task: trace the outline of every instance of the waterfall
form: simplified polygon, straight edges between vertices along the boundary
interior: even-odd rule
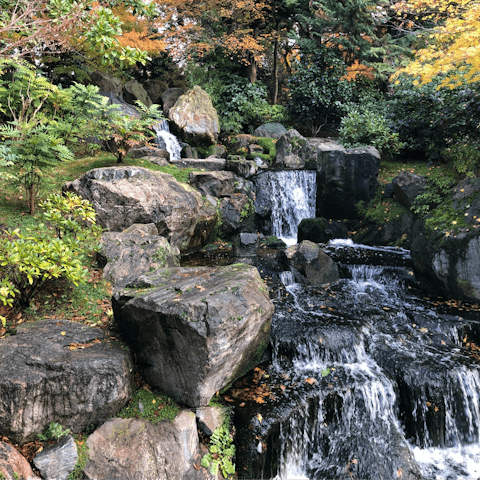
[[[330,249],[339,259],[345,278],[333,285],[319,288],[298,284],[290,271],[277,273],[282,285],[276,298],[271,340],[272,360],[265,372],[277,399],[270,409],[261,410],[262,422],[255,417],[246,431],[262,449],[250,458],[254,460],[253,475],[244,478],[274,478],[278,480],[308,479],[313,480],[337,479],[388,480],[393,479],[454,480],[480,478],[480,324],[477,313],[466,319],[467,312],[448,314],[433,300],[418,297],[408,282],[412,277],[409,252],[397,249],[366,247],[344,242],[332,242]]]
[[[169,129],[168,120],[161,120],[153,127],[157,135],[156,139],[156,143],[159,148],[167,150],[170,154],[170,160],[177,160],[181,159],[181,152],[182,148],[175,135],[171,134]]]
[[[257,192],[257,198],[260,195],[268,198],[268,202],[270,207],[271,234],[276,236],[281,239],[288,245],[292,245],[297,243],[297,236],[298,226],[302,219],[315,217],[316,197],[316,172],[304,170],[293,170],[291,171],[269,172],[262,175],[262,183],[260,188],[263,192]]]

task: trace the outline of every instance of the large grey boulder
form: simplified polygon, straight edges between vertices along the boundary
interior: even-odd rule
[[[293,268],[294,274],[300,274],[309,284],[318,285],[335,282],[340,278],[338,267],[334,261],[316,244],[310,241],[306,240],[299,244],[288,247],[285,251],[279,253],[278,257],[281,262]]]
[[[419,220],[415,225],[411,250],[411,254],[416,275],[427,289],[450,298],[457,298],[477,302],[480,298],[480,221],[480,178],[465,179],[455,187],[452,199],[452,207],[456,214],[455,224],[466,223],[457,230],[454,225],[444,225],[443,229],[432,230],[427,228],[423,220]],[[437,208],[450,208],[441,205]]]
[[[245,178],[250,178],[257,174],[259,168],[255,161],[251,160],[247,160],[245,157],[237,155],[228,155],[226,162],[225,169]]]
[[[106,264],[102,275],[113,284],[116,288],[123,287],[139,276],[152,270],[164,267],[180,267],[180,252],[177,247],[172,247],[166,239],[157,235],[142,234],[131,230],[133,226],[123,232],[106,232],[102,235],[100,247],[100,255]]]
[[[174,106],[169,109],[168,116],[173,123],[172,128],[187,142],[199,145],[206,144],[215,144],[220,130],[219,122],[217,113],[207,92],[206,92],[197,85],[191,90],[179,97]]]
[[[183,252],[199,248],[205,244],[210,236],[216,223],[217,216],[214,208],[203,201],[200,193],[187,184],[180,183],[171,175],[134,167],[111,167],[91,170],[75,181],[66,183],[63,190],[73,192],[89,200],[96,211],[98,224],[112,231],[122,231],[134,223],[154,223],[160,236],[164,236],[172,246],[177,247]]]
[[[271,319],[273,312],[273,305],[269,299],[267,290],[256,268],[241,263],[217,268],[198,267],[158,270],[138,278],[136,282],[114,295],[112,302],[116,322],[124,337],[135,353],[140,371],[148,384],[164,392],[182,404],[194,407],[206,406],[215,393],[231,383],[258,362],[269,341]]]
[[[130,352],[104,335],[100,329],[73,322],[58,320],[48,320],[25,325],[18,328],[16,335],[3,339],[0,344],[0,435],[4,435],[16,442],[23,443],[32,439],[45,430],[51,422],[57,422],[76,433],[117,413],[130,398],[132,382],[132,361]]]
[[[68,435],[55,444],[48,446],[35,455],[33,462],[35,466],[45,480],[68,480],[69,475],[74,469],[78,459],[78,455],[76,443],[72,436]]]
[[[280,123],[273,122],[271,123],[264,124],[256,128],[253,135],[256,137],[266,137],[271,138],[278,139],[287,132],[287,129]]]
[[[399,175],[392,179],[393,190],[394,196],[396,201],[408,208],[410,208],[416,199],[425,189],[427,185],[427,181],[426,178],[403,170]]]
[[[39,480],[41,479],[34,474],[30,465],[27,461],[15,448],[8,444],[0,441],[0,478],[9,479],[7,480],[14,479],[14,474],[17,475],[18,480]]]
[[[369,147],[345,149],[341,146],[332,150],[318,151],[317,178],[317,209],[316,216],[335,219],[350,219],[357,218],[356,204],[360,201],[367,203],[374,197],[377,188],[380,163],[380,155],[377,149],[373,147]]]
[[[220,171],[225,169],[226,161],[225,159],[216,157],[209,157],[205,159],[190,158],[172,159],[170,163],[180,169],[184,169],[191,168],[199,170],[214,171]]]
[[[276,155],[275,166],[279,168],[291,169],[316,168],[317,152],[315,147],[304,137],[296,130],[292,129],[280,137],[276,144]]]
[[[186,410],[181,410],[173,422],[167,420],[156,423],[152,423],[146,420],[112,418],[108,420],[89,437],[87,441],[89,459],[84,470],[84,478],[91,480],[156,480],[160,479],[171,480],[187,480],[204,479],[203,472],[196,470],[194,466],[199,460],[199,444],[195,414]]]

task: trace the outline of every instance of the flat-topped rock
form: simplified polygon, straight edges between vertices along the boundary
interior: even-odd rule
[[[206,406],[217,391],[228,385],[257,363],[269,341],[273,305],[268,296],[267,289],[256,268],[241,263],[217,268],[201,267],[162,269],[140,277],[125,289],[116,293],[112,303],[118,328],[135,353],[140,370],[147,383],[171,396],[180,403],[194,407]]]
[[[183,252],[194,250],[202,247],[207,241],[216,225],[217,217],[215,209],[208,203],[204,202],[200,193],[187,184],[178,182],[172,175],[153,171],[143,168],[124,166],[94,169],[88,172],[75,181],[66,183],[63,189],[73,192],[90,201],[97,214],[97,221],[101,226],[113,231],[121,231],[136,223],[154,223],[160,236],[165,237],[173,247],[177,247]]]
[[[214,171],[225,170],[226,160],[218,157],[210,158],[204,159],[186,158],[178,159],[172,159],[170,163],[178,168],[183,169],[189,168],[201,170]]]

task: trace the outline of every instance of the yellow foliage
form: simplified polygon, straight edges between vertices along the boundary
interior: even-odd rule
[[[480,0],[458,0],[455,4],[445,0],[414,0],[407,2],[400,2],[396,5],[400,14],[424,13],[422,18],[428,18],[439,23],[429,32],[425,47],[417,51],[415,60],[406,67],[396,72],[393,79],[401,73],[411,74],[419,78],[421,83],[429,83],[435,76],[444,75],[444,79],[440,86],[454,88],[465,81],[472,83],[480,80]]]

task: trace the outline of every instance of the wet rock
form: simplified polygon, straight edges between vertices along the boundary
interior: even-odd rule
[[[211,436],[216,429],[221,427],[223,424],[227,415],[230,413],[230,408],[226,407],[220,407],[216,406],[214,407],[203,407],[196,409],[196,413],[197,421],[199,427],[202,432],[209,436]]]
[[[296,130],[292,129],[285,134],[277,141],[276,146],[277,156],[276,154],[275,166],[283,168],[291,169],[316,168],[317,153],[316,148]]]
[[[399,203],[409,208],[411,207],[417,197],[425,190],[427,183],[426,178],[403,170],[399,175],[392,179],[394,197]]]
[[[217,221],[216,211],[203,201],[200,193],[188,185],[177,182],[173,176],[136,167],[111,167],[91,170],[75,181],[66,183],[63,191],[71,191],[89,200],[95,209],[98,223],[111,231],[121,231],[136,223],[155,223],[159,234],[167,239],[171,245],[178,248],[183,252],[194,250],[206,244]]]
[[[311,241],[305,240],[299,244],[291,246],[279,254],[279,260],[293,268],[310,283],[316,285],[335,282],[340,278],[339,271],[337,265],[329,256],[324,253],[320,247]]]
[[[133,233],[106,232],[102,235],[100,246],[100,256],[106,260],[102,264],[106,264],[102,275],[117,288],[122,288],[140,275],[159,268],[180,266],[180,252],[177,247],[172,247],[166,239],[157,235],[139,234],[131,226],[128,230]]]
[[[480,233],[477,220],[480,216],[480,178],[464,180],[456,186],[453,193],[451,207],[458,219],[468,224],[456,233],[444,233],[440,230],[434,230],[428,229],[423,221],[418,221],[415,225],[411,253],[416,274],[425,289],[449,297],[458,298],[474,302],[480,299]],[[437,208],[450,208],[441,205]]]
[[[223,198],[220,203],[219,210],[221,218],[222,224],[220,229],[223,237],[228,238],[237,233],[243,231],[251,231],[254,227],[254,216],[255,212],[253,203],[249,196],[245,194],[236,194],[228,198]]]
[[[344,224],[338,221],[334,221],[323,218],[312,218],[310,219],[303,219],[298,226],[298,243],[302,242],[304,240],[309,240],[315,243],[327,243],[329,240],[337,238],[348,238],[348,231]]]
[[[0,477],[2,474],[4,479],[10,480],[15,478],[14,475],[17,475],[18,480],[41,480],[33,473],[32,469],[26,459],[14,448],[10,445],[1,441],[0,442]]]
[[[225,169],[233,172],[245,178],[250,178],[255,175],[258,171],[258,165],[254,161],[250,160],[246,160],[244,157],[236,155],[229,155],[226,162]]]
[[[168,116],[173,123],[172,127],[181,135],[184,140],[195,145],[210,144],[215,144],[220,130],[218,116],[209,95],[197,85],[193,89],[179,97],[174,106],[169,109]]]
[[[260,145],[254,144],[250,144],[248,148],[249,152],[251,156],[255,156],[264,153],[264,149]]]
[[[132,362],[130,352],[106,337],[100,329],[72,322],[59,320],[49,320],[23,325],[18,328],[16,335],[3,339],[0,346],[0,433],[19,443],[27,442],[46,429],[51,422],[56,422],[78,433],[116,413],[122,408],[131,396],[132,372]]]
[[[234,255],[238,257],[251,256],[256,255],[259,244],[260,236],[256,233],[241,233],[234,239],[232,249]]]
[[[39,453],[35,455],[33,462],[35,466],[40,472],[42,476],[45,480],[67,480],[69,475],[73,471],[78,459],[77,447],[74,438],[69,435],[62,439],[56,444],[45,448]]]
[[[266,137],[271,138],[278,139],[287,132],[285,127],[279,123],[268,123],[260,126],[256,128],[254,132],[254,136],[259,137]]]
[[[148,107],[152,105],[152,101],[149,96],[147,92],[141,83],[135,80],[130,80],[123,85],[122,92],[124,100],[128,103],[133,105],[137,101]]]
[[[152,423],[146,420],[112,418],[108,420],[88,438],[89,460],[84,470],[85,478],[89,480],[155,480],[161,479],[174,480],[199,480],[204,479],[203,472],[197,471],[193,466],[199,462],[199,443],[195,418],[195,414],[186,410],[181,410],[173,422],[167,421]]]
[[[256,268],[241,264],[216,268],[198,267],[159,270],[141,277],[127,289],[117,293],[113,299],[113,307],[118,327],[136,355],[140,371],[147,382],[183,404],[195,407],[206,406],[214,394],[240,376],[258,362],[268,343],[273,305],[269,299],[266,288]]]
[[[354,219],[358,217],[356,205],[360,200],[367,203],[374,197],[377,187],[377,181],[380,164],[380,153],[373,147],[345,149],[340,147],[332,151],[319,152],[318,156],[317,177],[317,211],[316,216],[337,219]]]

